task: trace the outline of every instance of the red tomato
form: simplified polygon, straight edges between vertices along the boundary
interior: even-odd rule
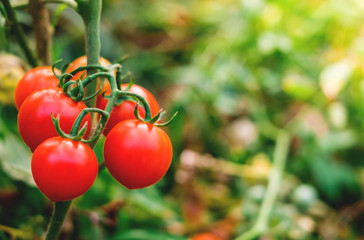
[[[211,233],[207,233],[207,232],[205,233],[201,233],[194,235],[189,239],[192,240],[221,240],[221,238],[220,238],[215,235]]]
[[[112,128],[121,121],[129,119],[135,119],[134,114],[134,110],[136,103],[132,101],[124,101],[119,105],[114,107],[112,111],[109,119],[104,130],[104,134],[107,135]],[[157,100],[154,97],[149,91],[139,85],[133,84],[131,88],[130,87],[130,92],[137,94],[141,96],[146,100],[150,107],[152,116],[156,115],[160,110]],[[105,109],[108,100],[99,95],[97,99],[97,107],[101,109]],[[111,90],[108,81],[104,86],[103,90],[100,92],[105,92],[106,95],[110,94]],[[145,109],[141,106],[138,107],[140,116],[144,118],[145,114]],[[120,89],[126,89],[128,86],[128,84],[122,84]]]
[[[87,64],[87,56],[81,56],[73,61],[68,67],[66,71],[67,72],[69,73],[74,70],[78,68],[79,67],[88,65]],[[101,66],[107,66],[111,63],[109,61],[102,57],[101,56],[99,60]],[[81,71],[74,75],[73,79],[77,79],[81,77],[81,76],[83,73],[85,78],[86,74],[86,71]]]
[[[32,157],[31,166],[33,177],[40,191],[52,201],[67,201],[77,197],[85,193],[92,185],[96,178],[98,170],[98,164],[97,159],[92,149],[87,144],[60,137],[53,137],[41,143],[36,149]]]
[[[72,127],[74,122],[79,114],[86,106],[83,102],[76,102],[64,94],[60,88],[53,88],[51,89],[46,89],[38,91],[30,95],[24,102],[18,112],[18,126],[20,134],[24,141],[32,151],[42,142],[47,139],[58,135],[53,124],[51,117],[52,112],[55,118],[60,113],[60,124],[61,128],[64,132],[69,133]],[[85,136],[87,138],[91,125],[91,118],[89,114],[83,119],[82,126],[88,120],[88,129]]]
[[[172,155],[172,146],[168,135],[160,128],[151,124],[143,122],[133,119],[123,121],[118,124],[111,130],[106,138],[104,145],[104,154],[105,164],[111,174],[116,180],[129,189],[145,188],[159,181],[166,173],[171,163]]]
[[[15,103],[18,110],[27,96],[28,96],[32,93],[38,90],[46,88],[50,88],[57,87],[59,82],[58,79],[54,75],[50,66],[43,66],[37,67],[32,69],[26,73],[18,83],[15,92]],[[58,69],[54,69],[57,74],[60,74],[60,71]]]

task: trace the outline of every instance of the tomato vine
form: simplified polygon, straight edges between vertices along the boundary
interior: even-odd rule
[[[31,51],[9,0],[1,0],[19,42],[29,62],[34,68],[27,73],[17,87],[18,128],[21,136],[33,153],[31,166],[33,177],[40,191],[54,203],[54,211],[46,235],[47,240],[58,238],[64,220],[73,199],[83,194],[92,186],[97,174],[105,165],[116,180],[129,189],[142,188],[152,185],[161,179],[169,168],[172,158],[172,146],[168,136],[159,126],[166,126],[172,121],[176,114],[168,122],[160,123],[162,112],[152,94],[140,86],[134,84],[133,78],[129,84],[122,83],[130,74],[122,76],[120,64],[111,64],[105,59],[100,57],[100,27],[102,0],[56,1],[64,3],[72,8],[82,17],[86,31],[85,47],[86,55],[75,60],[70,65],[66,64],[61,71],[56,68],[61,61],[56,62],[52,67],[48,66],[36,67],[40,62]],[[46,15],[43,1],[31,0],[31,8],[34,24],[43,28],[36,31],[38,54],[42,63],[49,64],[50,54],[49,20],[41,17]],[[98,165],[96,157],[92,150],[102,134],[108,135],[111,131],[110,136],[106,136],[105,153],[105,161]],[[120,169],[135,171],[138,167],[147,166],[145,175],[135,178],[133,172],[125,172],[120,176]],[[123,165],[118,164],[120,148],[124,148],[123,154],[131,159],[122,161]],[[133,148],[124,147],[130,140],[142,143]],[[47,42],[46,47],[39,44],[43,40]],[[42,31],[47,31],[47,36],[40,36]],[[125,135],[119,134],[119,130],[125,131]],[[133,124],[123,124],[132,120]]]

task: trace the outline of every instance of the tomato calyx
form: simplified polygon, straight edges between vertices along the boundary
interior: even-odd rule
[[[69,134],[66,133],[61,129],[60,124],[60,115],[62,114],[59,114],[55,117],[53,114],[51,115],[52,121],[59,136],[76,141],[80,141],[84,143],[89,143],[97,140],[102,131],[102,122],[104,122],[108,119],[109,115],[109,113],[97,108],[85,108],[80,113],[75,121]],[[85,139],[83,138],[87,130],[87,128],[88,122],[84,123],[85,124],[81,127],[82,120],[86,117],[87,113],[88,114],[92,112],[97,113],[101,115],[101,118],[94,134],[90,139]]]
[[[155,116],[147,118],[147,110],[145,107],[145,117],[144,119],[140,116],[139,111],[139,102],[140,101],[136,102],[136,105],[134,109],[134,114],[135,118],[142,122],[147,123],[160,127],[162,127],[170,125],[178,114],[178,111],[176,111],[172,117],[168,120],[165,122],[161,123],[160,121],[166,113],[162,108]]]
[[[136,103],[134,110],[134,114],[135,118],[143,122],[152,124],[157,126],[161,126],[161,127],[169,125],[174,119],[177,116],[178,112],[177,112],[167,121],[163,123],[159,122],[165,113],[166,112],[162,109],[154,116],[152,116],[151,108],[145,98],[137,94],[130,91],[134,83],[134,79],[131,73],[129,72],[123,77],[116,77],[117,83],[117,88],[114,92],[114,97],[116,94],[116,100],[114,100],[114,106],[117,106],[121,104],[125,101],[132,101]],[[127,77],[131,77],[127,87],[124,89],[120,90],[121,83],[121,79],[125,79]],[[139,107],[140,105],[144,108],[145,112],[145,116],[146,117],[142,118],[139,113]],[[105,98],[110,99],[113,95],[111,92],[110,95],[105,95],[105,91],[101,94]],[[118,78],[119,80],[120,82],[118,82]]]

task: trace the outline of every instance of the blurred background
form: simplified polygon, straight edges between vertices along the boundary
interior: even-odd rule
[[[114,63],[126,55],[130,56],[123,64],[124,69],[133,73],[137,84],[144,86],[152,92],[170,117],[176,110],[180,114],[166,130],[171,138],[174,149],[173,162],[166,176],[154,186],[139,190],[128,190],[115,181],[105,169],[101,172],[92,188],[83,196],[73,201],[72,209],[66,220],[61,239],[168,239],[221,240],[232,239],[251,228],[255,222],[266,190],[277,136],[275,131],[294,122],[287,162],[279,192],[268,223],[268,230],[261,239],[364,239],[364,77],[364,2],[360,0],[269,1],[261,0],[146,0],[142,1],[104,0],[101,27],[101,56]],[[43,196],[35,186],[30,171],[30,153],[18,134],[13,94],[17,82],[29,67],[19,47],[5,22],[4,15],[0,15],[0,239],[39,239],[45,230],[52,211],[52,203]],[[54,61],[62,58],[68,63],[84,54],[84,28],[81,18],[72,10],[58,4],[48,4],[54,31],[52,54]],[[19,7],[16,12],[31,44],[35,45],[31,19],[26,9]],[[103,138],[94,149],[101,162]],[[11,1],[15,5],[21,5],[25,2]]]

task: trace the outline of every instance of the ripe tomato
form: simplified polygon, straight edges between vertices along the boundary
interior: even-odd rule
[[[53,137],[41,143],[34,152],[31,162],[31,168],[34,180],[41,192],[53,201],[66,201],[77,197],[85,193],[92,185],[96,178],[98,170],[98,164],[97,159],[92,149],[87,144],[60,137]]]
[[[22,78],[17,85],[15,92],[15,103],[18,110],[26,98],[28,96],[32,93],[38,90],[46,88],[50,88],[57,87],[59,82],[58,79],[54,75],[50,66],[43,66],[37,67],[32,69],[25,74]],[[60,74],[60,71],[58,69],[54,69],[57,74]]]
[[[214,234],[206,232],[207,233],[201,233],[194,235],[189,239],[191,240],[220,240],[222,239]]]
[[[135,119],[129,119],[119,123],[111,130],[106,138],[104,145],[104,154],[105,164],[111,174],[116,180],[129,189],[135,189],[147,187],[157,182],[164,176],[170,165],[172,157],[172,146],[168,135],[160,128],[151,124],[142,122]]]
[[[134,110],[136,103],[132,101],[124,101],[119,105],[114,107],[111,113],[111,115],[106,125],[104,130],[104,134],[107,135],[112,128],[121,121],[129,119],[135,119],[134,114]],[[141,96],[146,100],[149,105],[151,110],[152,116],[156,115],[160,109],[157,101],[151,93],[147,90],[139,85],[133,84],[131,88],[130,87],[130,92],[135,93]],[[107,100],[100,95],[99,95],[97,99],[97,107],[104,110],[107,104]],[[106,95],[110,94],[111,90],[108,82],[105,82],[103,89],[101,92],[105,92]],[[138,107],[140,116],[144,118],[145,114],[145,109],[141,106]],[[128,86],[128,84],[122,84],[120,89],[126,89]]]
[[[74,60],[68,67],[66,71],[67,72],[69,73],[74,70],[78,68],[79,67],[88,65],[87,64],[87,56],[84,55]],[[110,64],[110,62],[104,58],[102,57],[101,56],[99,60],[101,66],[106,66]],[[74,75],[73,79],[77,79],[81,77],[81,76],[83,73],[85,78],[86,72],[87,71],[81,71]]]
[[[18,112],[18,126],[20,134],[24,141],[32,151],[42,142],[47,139],[58,135],[53,124],[51,117],[52,112],[55,118],[60,113],[60,124],[61,128],[64,132],[69,133],[72,127],[74,122],[79,114],[87,106],[81,102],[76,102],[64,94],[60,88],[53,88],[51,89],[46,89],[38,91],[30,95],[24,102]],[[91,126],[91,118],[89,114],[83,119],[82,126],[88,120],[88,128],[85,137],[87,137]]]

